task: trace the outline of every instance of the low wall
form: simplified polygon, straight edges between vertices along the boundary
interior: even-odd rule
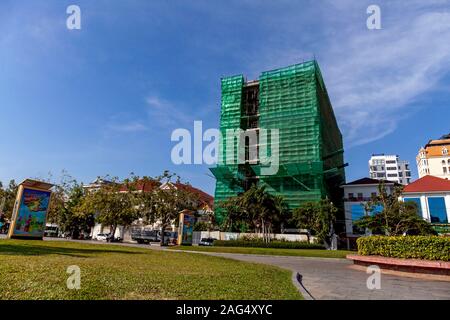
[[[246,237],[257,237],[262,238],[263,234],[253,233],[238,233],[232,232],[210,231],[200,231],[202,232],[196,231],[198,232],[193,232],[193,244],[198,244],[201,238],[213,238],[219,240],[235,240],[245,236]],[[306,235],[302,234],[271,234],[271,238],[275,240],[298,241],[307,241],[308,239]],[[311,237],[311,242],[316,239],[313,237]]]
[[[347,255],[346,259],[353,260],[355,265],[365,266],[376,265],[382,269],[406,272],[415,273],[420,273],[440,275],[450,276],[450,262],[440,261],[425,260],[413,259],[408,259],[390,258],[379,256],[371,256],[351,255]]]

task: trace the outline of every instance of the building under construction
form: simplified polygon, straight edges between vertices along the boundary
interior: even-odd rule
[[[243,75],[222,78],[221,83],[222,91],[220,129],[222,135],[219,144],[219,161],[217,167],[211,169],[217,180],[215,194],[216,218],[220,224],[223,219],[223,213],[218,206],[221,201],[246,191],[252,184],[265,185],[268,192],[283,196],[290,209],[296,208],[306,201],[316,201],[326,197],[339,204],[342,200],[340,184],[345,183],[342,136],[335,117],[317,61],[310,61],[284,68],[263,72],[258,81],[245,81]],[[277,152],[277,171],[264,175],[264,167],[271,164],[262,160],[269,157],[273,159],[274,152]],[[256,133],[257,141],[250,140],[247,133],[242,138],[230,136],[228,132],[233,131],[237,132]],[[249,154],[251,149],[256,150],[256,157]],[[276,132],[279,137],[277,142],[274,138]],[[268,132],[266,137],[261,136],[264,131]],[[241,159],[238,150],[244,155]]]

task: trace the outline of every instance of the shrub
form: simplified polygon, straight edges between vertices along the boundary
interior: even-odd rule
[[[196,222],[193,228],[193,231],[208,231],[208,224],[206,222],[202,222],[198,221],[200,222]]]
[[[271,248],[296,249],[324,249],[324,246],[320,244],[315,244],[309,243],[305,241],[288,241],[284,240],[284,241],[277,240],[266,243],[262,239],[258,239],[246,240],[241,239],[237,240],[214,240],[214,246],[235,247],[248,247]]]
[[[437,260],[448,261],[450,260],[450,238],[435,236],[394,236],[390,237],[386,236],[370,236],[357,239],[358,254],[363,255],[377,255],[385,257],[415,259]]]

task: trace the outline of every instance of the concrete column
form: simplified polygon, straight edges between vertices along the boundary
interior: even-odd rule
[[[423,196],[420,196],[420,200],[422,209],[422,216],[423,218],[429,220],[427,221],[431,221],[430,213],[429,211],[427,199],[425,195],[421,195]]]

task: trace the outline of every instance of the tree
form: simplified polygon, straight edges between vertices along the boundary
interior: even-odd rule
[[[161,246],[165,246],[165,230],[172,222],[178,218],[179,212],[185,209],[198,210],[198,197],[187,189],[183,188],[180,182],[180,177],[175,174],[165,170],[162,175],[152,180],[157,181],[160,186],[156,188],[151,192],[143,192],[138,194],[139,209],[145,219],[151,222],[159,222],[161,226]]]
[[[231,197],[223,201],[219,204],[219,208],[225,210],[225,217],[223,221],[221,226],[222,230],[225,230],[231,232],[236,231],[240,231],[240,232],[248,230],[248,223],[246,222],[245,213],[243,208],[241,204],[242,199],[239,195],[235,197]]]
[[[301,207],[297,208],[293,212],[293,220],[295,221],[298,228],[304,229],[308,230],[307,237],[309,243],[310,239],[311,232],[314,232],[316,223],[316,217],[318,210],[318,202],[305,202]]]
[[[267,242],[271,241],[270,236],[275,225],[280,225],[285,222],[289,211],[286,204],[281,196],[275,196],[267,192],[264,186],[253,185],[246,192],[236,197],[232,197],[222,203],[221,207],[227,212],[225,222],[225,226],[229,228],[239,226],[253,226],[255,232],[262,233],[263,240]]]
[[[399,200],[403,187],[395,187],[391,194],[388,191],[383,180],[378,187],[378,194],[371,199],[365,206],[366,215],[355,223],[356,226],[367,229],[376,234],[383,234],[389,236],[393,236],[405,234],[427,235],[432,234],[436,234],[430,223],[419,216],[417,204],[413,202],[404,202]],[[380,210],[374,210],[377,208],[383,208]]]
[[[10,180],[10,181],[7,188],[0,187],[0,216],[3,212],[3,218],[4,220],[9,219],[7,220],[11,219],[13,210],[14,208],[16,196],[17,196],[18,186],[15,181],[16,180]]]
[[[114,241],[115,232],[118,225],[126,226],[130,225],[138,216],[135,196],[132,190],[132,186],[127,178],[123,184],[118,183],[117,179],[113,179],[112,183],[106,184],[102,186],[97,190],[89,192],[84,196],[82,202],[77,207],[76,211],[82,215],[94,215],[96,221],[101,224],[110,226],[110,240]]]
[[[319,240],[324,243],[327,248],[331,248],[334,235],[334,225],[336,221],[336,215],[338,210],[329,199],[324,199],[317,202],[307,202],[298,208],[294,209],[293,214],[293,221],[296,223],[297,227],[307,229],[311,234],[316,236]],[[308,236],[308,242],[309,240],[309,234]]]

